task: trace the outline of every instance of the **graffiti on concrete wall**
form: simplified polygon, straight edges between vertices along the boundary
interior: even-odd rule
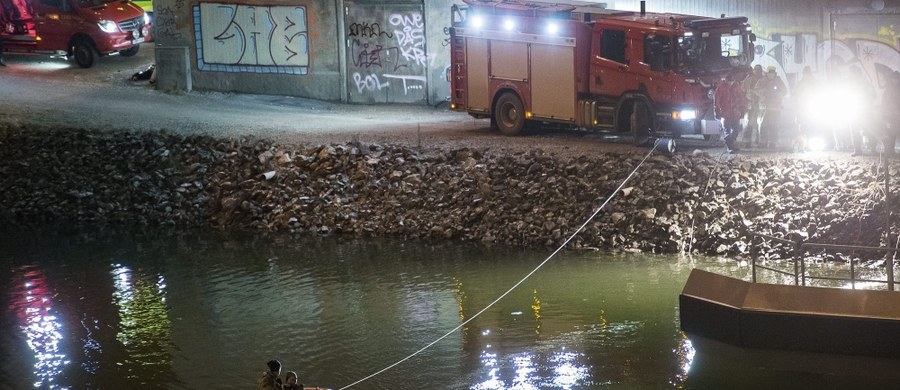
[[[384,13],[380,16],[369,11],[366,16],[355,16],[353,21],[347,23],[348,55],[350,70],[350,80],[351,100],[362,101],[370,99],[378,101],[403,102],[412,102],[424,100],[426,91],[426,72],[429,60],[425,50],[425,25],[421,10],[417,9],[403,12]],[[354,15],[365,14],[360,12]]]
[[[895,48],[880,41],[864,39],[838,40],[819,40],[816,34],[796,34],[792,35],[773,35],[768,39],[758,38],[756,42],[756,56],[755,63],[765,67],[774,66],[787,85],[796,80],[804,68],[808,66],[818,80],[827,79],[827,64],[831,64],[835,71],[842,74],[849,74],[849,72],[862,72],[866,79],[879,91],[883,90],[888,75],[895,71],[900,71],[900,52]]]
[[[168,6],[164,6],[162,7],[158,7],[155,12],[156,18],[154,19],[153,34],[158,40],[164,43],[178,43],[182,41],[183,37],[177,26],[176,21],[177,13]]]
[[[198,67],[202,71],[241,72],[291,74],[307,74],[310,60],[308,28],[305,6],[263,6],[211,3],[201,3],[193,8]]]

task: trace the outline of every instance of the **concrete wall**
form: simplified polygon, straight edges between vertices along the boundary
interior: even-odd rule
[[[159,89],[176,90],[192,85],[194,89],[297,96],[325,100],[369,104],[377,103],[442,104],[450,94],[445,72],[449,65],[449,31],[451,5],[462,3],[454,0],[397,0],[389,2],[371,0],[156,0],[154,32],[158,46],[172,49],[158,51],[157,56],[176,56],[172,58],[158,58]],[[648,11],[718,16],[722,14],[747,16],[759,38],[757,42],[757,64],[776,67],[790,86],[805,65],[822,74],[828,59],[839,58],[845,71],[863,70],[873,84],[881,87],[884,72],[900,70],[900,0],[884,0],[884,9],[877,9],[868,0],[799,0],[788,2],[777,0],[648,0]],[[635,0],[604,1],[610,9],[638,10],[640,2]],[[190,71],[187,75],[182,65],[185,49],[189,55]]]
[[[301,96],[315,99],[369,104],[380,103],[440,104],[449,96],[449,84],[444,73],[449,65],[448,35],[450,0],[400,0],[388,3],[368,0],[347,1],[285,0],[157,0],[154,30],[157,47],[162,48],[157,55],[158,71],[161,76],[159,88],[163,90],[184,90],[185,85],[201,90]],[[171,66],[182,61],[184,50],[189,53],[190,73],[185,75],[184,66]]]
[[[210,1],[159,0],[155,6],[156,25],[154,29],[158,46],[188,47],[190,53],[192,85],[194,89],[299,96],[325,100],[340,100],[343,92],[341,59],[337,50],[339,39],[337,3],[333,1],[248,0],[237,3],[230,0]],[[159,72],[167,72],[172,69],[159,68]]]

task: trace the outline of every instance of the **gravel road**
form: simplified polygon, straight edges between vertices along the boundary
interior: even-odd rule
[[[138,55],[128,58],[116,56],[103,58],[91,69],[80,69],[72,62],[45,57],[7,56],[8,66],[0,70],[0,122],[15,124],[61,128],[72,127],[107,130],[165,130],[186,134],[196,133],[226,137],[247,136],[266,138],[289,144],[313,144],[340,143],[352,140],[440,149],[472,148],[504,153],[538,149],[561,156],[586,155],[607,151],[646,152],[646,148],[633,147],[624,139],[568,130],[544,130],[524,136],[506,137],[490,130],[488,120],[477,120],[465,114],[449,111],[445,103],[437,107],[398,105],[351,105],[291,97],[196,91],[185,94],[170,94],[159,92],[146,82],[130,82],[131,75],[148,67],[155,60],[153,43],[144,43]],[[697,139],[679,140],[679,153],[690,153],[699,149],[713,155],[722,154],[722,142],[708,142]],[[749,150],[739,156],[746,158],[779,158],[785,154]],[[826,153],[815,158],[846,158],[845,153]]]

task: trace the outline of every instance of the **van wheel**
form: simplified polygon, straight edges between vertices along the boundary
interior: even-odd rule
[[[631,114],[631,132],[633,136],[633,143],[640,146],[649,143],[651,125],[650,120],[650,111],[648,105],[640,101],[636,100],[632,102],[633,108]]]
[[[131,57],[137,54],[139,50],[140,46],[139,45],[135,45],[130,48],[125,50],[123,50],[119,51],[119,55],[120,55],[124,57]]]
[[[72,50],[75,61],[80,68],[90,68],[96,62],[99,57],[99,53],[95,49],[93,44],[90,40],[82,38],[76,41],[73,46]]]
[[[502,134],[510,136],[519,134],[525,126],[525,116],[524,107],[517,95],[511,92],[506,92],[498,99],[494,113],[494,117],[497,127]]]

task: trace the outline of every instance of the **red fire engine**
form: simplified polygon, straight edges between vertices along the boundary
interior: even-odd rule
[[[562,123],[585,129],[631,134],[638,145],[659,136],[703,135],[707,138],[720,133],[713,116],[714,85],[730,73],[748,74],[754,55],[752,41],[756,40],[745,17],[715,18],[677,14],[645,12],[644,1],[639,12],[608,10],[595,4],[575,5],[497,0],[464,0],[468,6],[453,9],[451,35],[451,108],[481,118],[491,117],[493,125],[506,135],[518,135],[526,126],[546,122]]]

